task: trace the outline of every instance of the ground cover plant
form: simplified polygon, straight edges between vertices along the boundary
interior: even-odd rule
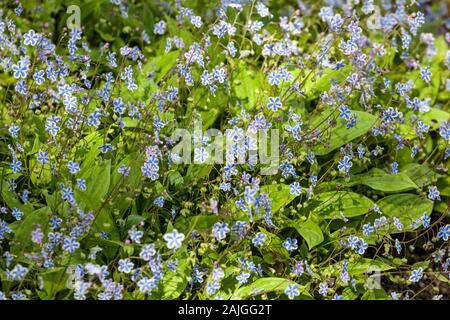
[[[57,1],[1,1],[0,22],[0,299],[339,299],[448,299],[450,295],[449,141],[450,135],[450,22],[445,1],[378,0],[279,1],[232,0],[210,1],[61,0]]]

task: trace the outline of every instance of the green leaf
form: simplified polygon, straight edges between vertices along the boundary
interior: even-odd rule
[[[126,220],[125,229],[126,230],[130,229],[131,227],[137,225],[141,222],[145,220],[145,218],[139,215],[133,214],[132,214],[128,216]]]
[[[62,290],[66,288],[67,284],[68,275],[65,267],[62,267],[54,269],[38,274],[42,277],[43,285],[43,289],[45,296],[41,298],[50,300],[54,299],[57,293]]]
[[[124,123],[125,128],[136,128],[139,122],[139,120],[138,119],[134,119],[129,117],[125,117],[122,119],[123,125]]]
[[[383,289],[372,289],[366,291],[361,298],[363,300],[387,300],[389,297],[385,290]]]
[[[97,28],[95,31],[99,34],[102,39],[108,42],[113,42],[115,40],[115,36],[112,35],[108,33],[101,30],[99,29],[101,28]]]
[[[288,284],[294,284],[296,283],[288,279],[283,278],[271,277],[267,278],[261,278],[255,281],[251,284],[247,286],[242,287],[236,290],[232,295],[231,300],[237,300],[246,299],[253,296],[257,296],[266,293],[274,292],[283,294]],[[304,286],[299,286],[300,294],[307,297],[311,297]]]
[[[357,275],[365,273],[369,273],[377,271],[382,272],[380,271],[385,271],[393,269],[394,267],[381,260],[364,258],[360,260],[359,260],[355,263],[351,263],[349,266],[349,273],[352,275]]]
[[[381,260],[375,259],[362,258],[354,262],[350,262],[348,267],[349,275],[356,276],[377,271],[380,272],[389,270],[394,269],[394,267]],[[340,261],[330,265],[323,270],[323,274],[325,274],[328,276],[337,275],[342,271],[343,261]]]
[[[82,209],[86,210],[93,210],[95,217],[94,224],[98,231],[102,231],[108,234],[111,239],[117,240],[119,236],[111,210],[102,207],[103,202],[104,202],[109,190],[111,178],[111,163],[108,159],[104,165],[96,165],[81,176],[86,179],[87,190],[83,191],[76,189],[75,192],[75,198]]]
[[[187,170],[186,176],[184,177],[184,181],[185,185],[187,185],[194,181],[198,181],[207,177],[208,177],[213,167],[212,165],[200,164],[190,164]]]
[[[28,248],[33,247],[33,242],[31,242],[31,233],[37,225],[40,225],[42,230],[45,230],[48,223],[48,221],[51,211],[49,207],[44,207],[24,215],[23,220],[14,222],[10,226],[14,233],[14,240],[21,245],[16,246],[12,246],[11,249],[14,254],[22,253]]]
[[[83,161],[80,167],[80,174],[85,176],[87,171],[91,170],[94,165],[96,156],[101,152],[99,148],[103,143],[103,137],[102,132],[96,131],[86,136],[82,139],[80,141],[72,150],[73,152],[77,151],[77,154],[83,156]]]
[[[219,108],[209,108],[208,110],[200,112],[202,121],[203,129],[204,130],[208,129],[216,120],[220,114],[221,112]]]
[[[445,176],[447,177],[443,177],[438,180],[436,185],[442,196],[450,196],[450,176]]]
[[[334,81],[338,83],[342,82],[348,76],[352,69],[352,66],[346,66],[338,70],[329,69],[325,69],[319,77],[315,79],[314,75],[310,76],[305,82],[303,86],[302,90],[304,90],[309,100],[313,100],[319,96],[321,92],[324,92],[329,90],[331,86],[331,82]]]
[[[367,214],[374,204],[373,201],[363,195],[352,192],[344,191],[331,192],[324,192],[315,197],[314,201],[319,203],[317,207],[313,209],[313,213],[317,214],[321,217],[331,219],[340,217],[340,212],[342,212],[345,217],[352,217]]]
[[[172,171],[168,173],[168,177],[170,185],[174,186],[175,189],[178,189],[183,185],[184,181],[183,177],[181,175],[178,171]]]
[[[266,243],[270,243],[270,246],[265,246],[261,248],[261,250],[263,254],[263,256],[269,252],[274,253],[274,258],[279,258],[283,260],[288,259],[290,255],[286,248],[283,247],[283,240],[281,239],[276,235],[272,233],[261,227],[258,227],[259,230],[267,236],[267,238]]]
[[[381,67],[392,68],[392,64],[393,65],[396,53],[396,49],[391,47],[392,48],[386,48],[386,52],[382,58],[381,57],[380,65]]]
[[[304,238],[308,245],[309,249],[311,249],[319,244],[323,242],[324,238],[321,228],[314,222],[310,220],[306,220],[308,221],[297,223],[292,221],[292,225],[303,238]]]
[[[342,294],[344,298],[344,300],[356,300],[358,297],[358,293],[354,291],[353,292],[353,288],[347,287],[343,290]]]
[[[112,213],[110,210],[106,209],[103,208],[100,212],[96,213],[95,225],[98,231],[102,231],[108,234],[110,238],[110,239],[117,240],[120,238],[119,235],[114,218],[112,217]]]
[[[85,208],[92,210],[98,209],[108,192],[110,185],[111,163],[108,159],[104,165],[98,165],[94,166],[88,170],[82,176],[86,181],[87,190],[85,191],[76,190],[75,193],[81,200],[85,204]]]
[[[237,99],[238,98],[242,101],[249,111],[257,105],[258,101],[261,104],[266,102],[260,100],[263,95],[262,89],[263,81],[263,77],[260,72],[256,72],[243,63],[239,66],[240,71],[238,72],[234,81],[234,88]]]
[[[338,123],[334,128],[328,129],[329,125],[328,126],[326,119],[333,116],[331,112],[324,112],[312,121],[312,127],[320,126],[318,127],[322,132],[323,136],[328,139],[325,143],[321,143],[313,147],[312,150],[318,155],[324,155],[346,144],[369,131],[376,121],[377,117],[369,113],[365,112],[352,110],[356,118],[356,124],[353,128],[347,129],[345,122],[341,119],[337,119]]]
[[[17,195],[13,192],[9,190],[8,189],[8,183],[5,181],[2,182],[1,191],[1,197],[2,199],[10,209],[17,208],[19,209],[26,215],[35,209],[33,207],[30,203],[24,204],[19,200]]]
[[[202,231],[208,231],[212,228],[215,223],[219,221],[219,216],[215,215],[196,215],[198,216],[186,217],[181,217],[176,220],[174,227],[179,231],[185,233],[189,232],[193,230]]]
[[[283,184],[271,184],[269,185],[265,185],[260,187],[260,192],[268,194],[271,200],[272,204],[272,212],[274,213],[278,212],[282,208],[283,208],[291,202],[296,196],[291,194],[289,185]]]
[[[409,177],[417,186],[421,188],[432,183],[442,176],[431,169],[424,165],[419,164],[415,163],[409,163],[404,166],[400,171],[405,174],[409,176]]]
[[[351,186],[358,184],[362,184],[366,185],[375,190],[386,192],[399,192],[406,191],[419,188],[417,186],[405,173],[391,174],[386,173],[384,170],[373,168],[370,172],[363,174],[356,175],[351,177],[349,182],[344,184]]]
[[[142,74],[146,75],[148,72],[153,71],[155,72],[155,82],[158,83],[176,64],[178,57],[180,54],[179,50],[175,50],[158,56],[153,59],[149,60],[149,62],[144,66]]]
[[[430,263],[430,261],[420,261],[415,263],[411,266],[411,270],[412,270],[416,269],[421,268],[425,270],[429,267]]]
[[[383,213],[387,216],[392,218],[397,217],[401,221],[405,228],[405,230],[412,230],[409,226],[411,223],[421,218],[424,212],[431,214],[433,207],[433,201],[429,200],[424,197],[414,194],[398,194],[394,195],[391,195],[380,200],[377,203]],[[397,228],[392,227],[391,232],[398,232]]]
[[[420,117],[426,124],[430,125],[431,129],[435,130],[440,126],[443,121],[449,121],[450,119],[450,113],[447,112],[443,110],[432,107],[428,112],[419,115],[419,119]]]
[[[434,42],[434,44],[436,48],[436,54],[433,59],[433,65],[437,66],[442,62],[443,62],[446,56],[448,50],[448,46],[444,36],[440,35],[441,36],[437,36]]]
[[[166,300],[170,300],[177,299],[183,292],[187,285],[189,280],[189,276],[191,272],[191,264],[188,258],[188,254],[185,246],[177,250],[176,257],[178,260],[178,267],[176,272],[168,271],[165,275],[161,282],[162,294],[160,299]]]

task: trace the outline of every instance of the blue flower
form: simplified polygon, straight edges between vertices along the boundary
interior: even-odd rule
[[[220,241],[226,238],[226,234],[230,232],[230,230],[228,227],[228,223],[224,222],[221,223],[219,222],[217,223],[215,223],[212,230],[214,237],[219,241]]]
[[[270,12],[267,6],[261,2],[257,2],[256,7],[257,12],[262,18],[266,17],[270,15]]]
[[[125,258],[127,259],[120,259],[118,263],[119,264],[118,271],[121,272],[128,274],[133,270],[134,265],[129,258]]]
[[[77,112],[77,98],[69,94],[65,94],[64,97],[63,103],[65,106],[65,110],[68,112],[73,114]]]
[[[269,103],[267,105],[268,108],[274,112],[275,112],[282,107],[281,99],[278,97],[269,97]]]
[[[67,203],[74,204],[74,202],[75,204],[74,193],[71,187],[69,185],[67,188],[63,185],[65,184],[61,184],[62,192],[62,198],[63,200],[69,202]]]
[[[215,67],[212,71],[212,75],[214,79],[215,80],[219,82],[219,83],[223,83],[225,81],[226,77],[225,69],[223,68],[219,68]]]
[[[124,176],[128,176],[130,173],[131,169],[132,168],[125,165],[121,165],[118,169],[118,173],[119,173]]]
[[[255,198],[256,190],[248,186],[246,186],[244,192],[244,199],[247,204],[250,204],[255,202]]]
[[[340,111],[339,117],[345,119],[345,120],[349,121],[352,115],[352,114],[350,110],[347,106],[343,105],[339,107],[339,111]]]
[[[272,71],[268,76],[268,81],[270,85],[279,85],[281,82],[282,75],[278,72],[276,71]]]
[[[365,250],[368,248],[368,244],[362,239],[360,238],[358,241],[357,245],[356,252],[361,255],[364,254]]]
[[[99,150],[100,148],[100,151],[104,154],[108,152],[113,150],[113,146],[109,143],[105,143],[107,144],[103,144],[98,147]]]
[[[146,244],[148,245],[144,245],[140,252],[139,256],[140,256],[143,260],[148,261],[156,254],[155,245],[153,244]]]
[[[206,162],[206,161],[209,156],[209,154],[204,147],[200,147],[202,148],[195,148],[194,151],[194,161],[201,164]]]
[[[397,162],[393,162],[391,165],[391,173],[393,174],[397,174],[398,172],[398,164]]]
[[[201,17],[199,16],[192,16],[190,20],[190,21],[196,28],[200,28],[201,27],[203,23]]]
[[[443,121],[439,128],[439,133],[444,140],[449,141],[450,139],[450,120],[449,122]]]
[[[20,127],[15,124],[12,124],[8,131],[9,131],[10,135],[14,138],[18,138],[18,133],[20,129]]]
[[[12,70],[15,72],[13,74],[14,78],[18,79],[22,78],[26,78],[28,69],[28,64],[26,64],[22,61],[19,61],[18,63],[12,66]]]
[[[360,159],[364,157],[365,151],[364,147],[362,147],[364,146],[360,144],[357,149],[358,153],[358,156]]]
[[[353,235],[352,235],[348,238],[347,243],[348,247],[350,247],[352,249],[356,249],[359,239],[359,238]]]
[[[86,180],[81,178],[78,178],[77,181],[77,188],[83,191],[86,191],[87,187],[86,184]]]
[[[206,86],[212,84],[213,80],[214,79],[212,74],[208,73],[208,71],[206,70],[204,70],[200,78],[202,85]]]
[[[430,189],[429,190],[428,197],[430,200],[440,200],[440,193],[436,186],[432,186],[428,188]]]
[[[258,232],[252,240],[252,243],[256,246],[254,247],[259,247],[263,245],[264,245],[265,241],[267,237],[266,234],[262,233],[263,232]]]
[[[175,250],[181,247],[182,243],[182,242],[185,238],[185,235],[181,233],[180,233],[175,229],[173,229],[172,232],[168,233],[163,236],[163,238],[167,243],[167,247],[170,249],[175,249]]]
[[[349,170],[352,166],[353,165],[351,161],[349,156],[344,156],[344,158],[343,159],[338,161],[338,169],[339,171],[348,172]]]
[[[25,277],[29,270],[29,269],[19,264],[18,264],[10,271],[7,270],[6,275],[9,280],[17,281],[21,281],[24,280]]]
[[[241,272],[236,278],[238,281],[238,282],[242,284],[247,283],[250,276],[250,273],[245,272]]]
[[[439,239],[443,239],[444,241],[448,241],[450,237],[450,225],[448,224],[444,226],[441,226],[438,232],[437,236]]]
[[[370,222],[369,222],[364,225],[363,226],[363,233],[365,236],[369,236],[373,231],[374,233],[374,227],[372,227]]]
[[[293,284],[289,283],[286,287],[286,288],[284,292],[288,297],[291,300],[295,298],[295,297],[300,295],[299,286],[297,283]]]
[[[306,159],[311,165],[314,165],[315,159],[315,153],[311,151],[309,152],[308,153]]]
[[[166,31],[166,22],[164,21],[160,21],[154,25],[154,31],[153,29],[154,34],[159,35],[163,35]]]
[[[16,207],[12,209],[12,216],[18,221],[20,221],[21,220],[23,216],[23,212],[18,208],[17,209]]]
[[[49,162],[49,159],[48,152],[45,152],[41,150],[39,150],[37,158],[37,162],[38,161],[43,165],[44,165]]]
[[[136,226],[133,226],[128,232],[129,235],[131,240],[137,243],[140,243],[141,239],[143,236],[143,232],[138,230],[137,230]]]
[[[411,272],[411,276],[409,278],[410,281],[413,282],[418,282],[423,276],[423,269],[424,268],[420,267]]]
[[[72,237],[65,237],[63,243],[63,247],[62,245],[63,250],[72,253],[74,253],[80,246],[79,242],[76,241],[76,238]]]
[[[56,136],[60,128],[59,127],[59,122],[61,118],[59,116],[55,116],[53,113],[49,118],[48,116],[45,126],[45,130],[51,134],[52,136]]]
[[[153,290],[157,288],[157,286],[156,282],[154,278],[149,279],[148,277],[143,277],[142,279],[138,281],[138,283],[139,291],[145,293],[151,293],[152,291]]]
[[[426,67],[420,70],[421,79],[425,81],[427,83],[429,83],[431,80],[432,73],[431,72],[429,69],[429,66]]]
[[[214,268],[211,274],[212,274],[212,278],[214,281],[218,281],[224,277],[225,275],[224,271],[219,267],[218,268]]]
[[[297,249],[298,247],[297,243],[297,239],[291,239],[289,236],[283,243],[283,247],[287,249],[289,251],[293,251]]]
[[[194,284],[197,283],[203,283],[204,279],[205,272],[201,270],[201,269],[199,266],[195,265],[192,272],[192,281]]]
[[[18,160],[15,157],[11,163],[10,162],[10,166],[11,168],[13,173],[18,173],[22,170],[21,169],[22,162]]]
[[[207,284],[206,290],[208,295],[212,295],[216,293],[220,288],[220,283],[217,281],[212,281]]]
[[[290,184],[290,194],[292,195],[299,196],[301,192],[302,188],[298,182],[293,182],[295,183]]]
[[[401,244],[399,240],[397,238],[395,241],[395,247],[397,251],[398,254],[400,254],[402,250]]]
[[[69,161],[67,165],[68,168],[70,173],[73,174],[74,174],[80,171],[80,166],[78,162]]]
[[[429,215],[425,212],[424,212],[421,218],[423,226],[424,227],[426,228],[430,226],[431,219]]]
[[[154,204],[161,208],[163,207],[164,203],[164,197],[162,196],[160,196],[156,198],[155,197]]]
[[[62,221],[62,219],[58,217],[54,216],[53,216],[49,219],[50,227],[51,229],[56,230],[54,229],[59,229]]]
[[[27,45],[35,46],[38,42],[40,39],[40,35],[36,33],[33,29],[31,29],[26,33],[25,33],[23,37],[24,41],[24,44]]]
[[[393,217],[394,223],[394,224],[399,231],[401,231],[403,229],[403,225],[400,220],[396,217]]]
[[[319,291],[318,289],[319,293],[323,296],[326,296],[328,294],[329,288],[328,284],[325,282],[323,282],[319,284]]]

